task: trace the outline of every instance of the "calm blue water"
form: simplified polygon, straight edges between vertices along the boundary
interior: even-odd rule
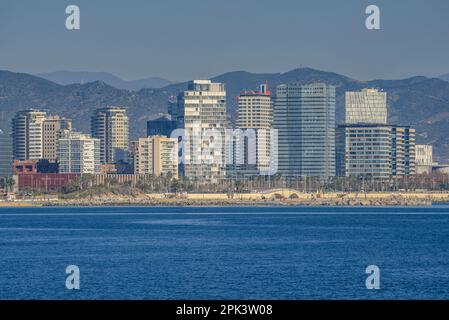
[[[170,207],[32,208],[0,208],[0,299],[280,299],[449,299],[449,206],[435,206],[423,208],[405,208],[251,207]],[[65,288],[65,267],[72,264],[79,266],[81,273],[81,291],[70,291]],[[381,268],[381,290],[365,289],[365,267],[373,263]]]

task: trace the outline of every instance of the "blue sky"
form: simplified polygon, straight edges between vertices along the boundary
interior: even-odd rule
[[[308,0],[239,0],[157,0],[56,0],[50,1],[0,0],[0,69],[33,73],[68,70],[108,71],[128,80],[152,76],[159,76],[174,80],[206,78],[229,71],[244,70],[255,72],[284,72],[297,67],[304,66],[337,72],[362,80],[379,78],[392,79],[418,75],[435,76],[449,72],[449,0]],[[379,5],[381,12],[381,31],[370,31],[365,28],[365,7],[370,4]],[[69,31],[65,29],[65,7],[70,4],[79,5],[81,12],[81,30]]]

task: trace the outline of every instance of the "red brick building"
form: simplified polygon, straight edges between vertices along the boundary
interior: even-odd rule
[[[14,160],[13,163],[13,170],[14,174],[36,174],[37,172],[37,161],[35,160],[28,160],[24,161],[18,160]]]
[[[37,173],[33,174],[18,174],[18,190],[31,189],[35,189],[45,191],[56,191],[60,189],[68,183],[80,175],[81,174],[75,173],[60,174],[54,173]]]

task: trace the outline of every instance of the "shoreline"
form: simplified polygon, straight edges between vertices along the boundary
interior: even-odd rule
[[[186,206],[187,207],[203,206],[208,207],[225,207],[229,206],[250,207],[260,207],[264,206],[279,207],[315,207],[319,206],[334,207],[350,207],[354,206],[363,207],[375,207],[424,206],[429,206],[446,203],[449,203],[447,200],[423,199],[404,199],[400,200],[396,199],[368,200],[351,199],[344,201],[315,200],[307,201],[285,200],[268,200],[264,201],[246,200],[216,200],[166,199],[148,200],[142,201],[142,199],[116,199],[112,200],[100,199],[82,201],[76,200],[36,201],[37,200],[0,202],[0,208],[9,207],[90,207],[119,206],[178,207]]]
[[[394,193],[301,193],[294,190],[279,190],[268,193],[225,194],[221,193],[197,194],[137,194],[129,195],[108,193],[104,194],[84,196],[73,194],[61,198],[59,195],[43,195],[19,199],[0,200],[0,207],[54,206],[65,207],[116,206],[163,206],[167,207],[182,206],[213,206],[217,207],[230,206],[319,206],[362,206],[366,207],[389,206],[428,206],[440,203],[449,203],[449,192],[439,193],[424,192]]]

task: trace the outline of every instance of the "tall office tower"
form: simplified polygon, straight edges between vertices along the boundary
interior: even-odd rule
[[[119,163],[128,161],[128,146],[129,142],[128,140],[129,134],[128,117],[126,113],[126,109],[121,107],[109,106],[109,107],[97,109],[91,119],[91,137],[100,139],[100,155],[101,163]]]
[[[396,126],[376,124],[350,124],[339,126],[337,130],[337,144],[338,148],[337,155],[337,171],[339,176],[353,176],[371,178],[388,178],[391,176],[407,176],[415,174],[415,130],[407,126]]]
[[[170,138],[159,136],[150,136],[145,138],[141,138],[137,141],[133,142],[134,148],[133,156],[134,160],[134,174],[150,174],[156,176],[165,175],[170,173],[173,177],[178,178],[178,138]]]
[[[392,161],[392,176],[407,176],[415,174],[415,129],[409,126],[392,126],[392,155],[391,153]]]
[[[348,124],[364,123],[369,124],[387,124],[387,93],[379,91],[375,89],[364,89],[359,92],[346,92],[345,97],[345,123]]]
[[[0,129],[0,178],[7,176],[11,176],[12,174],[12,163],[13,159],[12,144],[11,135],[7,134]]]
[[[64,130],[58,143],[57,154],[59,165],[59,173],[78,173],[91,174],[100,172],[100,140],[78,132],[72,132],[68,130]]]
[[[243,168],[247,170],[254,166],[256,170],[260,173],[268,172],[270,167],[270,131],[272,127],[272,107],[270,93],[266,88],[266,84],[262,84],[259,91],[244,91],[238,98],[238,111],[237,128],[244,130],[254,130],[254,146],[250,146],[251,142],[251,137],[245,136],[240,143],[243,144],[243,157],[242,162]],[[254,152],[254,155],[249,154]]]
[[[170,116],[162,116],[154,120],[151,120],[147,121],[147,136],[151,136],[158,135],[168,137],[170,137],[172,131],[176,129],[177,127],[177,121],[172,119]]]
[[[307,85],[293,84],[277,86],[274,98],[274,128],[278,130],[278,149],[279,173],[287,177],[318,177],[324,179],[335,176],[335,87],[320,83]]]
[[[193,80],[188,83],[188,90],[181,93],[178,97],[179,114],[178,115],[178,123],[184,130],[183,145],[184,143],[182,158],[183,172],[185,176],[200,183],[217,183],[224,178],[226,173],[225,166],[225,131],[227,126],[226,103],[226,93],[224,84],[218,83],[213,83],[209,80]]]
[[[57,153],[58,141],[61,136],[62,130],[72,130],[72,120],[68,119],[57,116],[52,116],[45,119],[43,123],[43,159],[50,160],[48,161],[55,162],[57,159]]]
[[[13,152],[14,160],[38,160],[43,158],[43,123],[46,117],[46,112],[34,109],[29,109],[17,112],[12,121]]]

